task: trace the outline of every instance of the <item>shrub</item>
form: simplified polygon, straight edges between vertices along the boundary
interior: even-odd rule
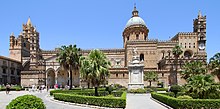
[[[177,99],[194,99],[192,97],[187,95],[182,95],[184,96],[178,96]]]
[[[146,93],[146,90],[141,88],[137,89],[132,89],[127,92],[131,93]]]
[[[105,90],[106,92],[107,90],[110,95],[113,90],[113,87],[111,86],[107,86]]]
[[[76,89],[78,90],[54,90],[50,91],[50,95],[53,95],[55,93],[73,93],[80,92],[78,93],[87,92],[91,92],[91,93],[95,91],[92,89],[80,90]]]
[[[160,88],[152,87],[148,87],[150,88],[146,88],[144,89],[148,92],[153,92],[156,91],[154,92],[159,91],[168,91],[168,88]]]
[[[174,108],[179,109],[202,109],[200,108],[207,109],[216,109],[220,108],[220,99],[179,99],[165,95],[166,94],[163,94],[152,92],[151,95],[153,98],[159,100],[159,101],[164,103]]]
[[[168,88],[156,88],[157,91],[168,91]]]
[[[181,91],[182,87],[181,89],[181,86],[177,85],[172,85],[170,89],[170,91],[174,93],[175,95],[176,98],[177,93]]]
[[[54,95],[52,94],[57,93],[72,94],[82,95],[89,96],[95,96],[95,94],[94,90],[93,90],[87,89],[89,90],[54,90],[50,91],[50,95]],[[123,91],[113,91],[111,94],[116,97],[120,97],[122,95]],[[99,91],[99,96],[105,96],[109,95],[108,91]]]
[[[127,88],[123,87],[123,88],[118,89],[121,91],[127,91]]]
[[[123,91],[116,91],[111,93],[113,94],[111,95],[114,95],[116,97],[121,97],[123,93]]]
[[[25,89],[20,86],[16,85],[17,86],[12,86],[10,89],[10,91],[20,91]],[[1,86],[0,89],[0,91],[5,91],[6,89],[6,87]]]
[[[162,93],[160,94],[166,95],[171,97],[175,97],[175,94],[172,92],[168,92],[166,93]]]
[[[20,96],[16,98],[9,103],[6,108],[9,109],[46,109],[46,108],[44,104],[41,99],[33,95],[23,95],[25,96]]]
[[[184,92],[178,92],[176,95],[176,97],[180,96],[189,95]],[[173,95],[173,97],[174,97],[174,96]]]
[[[154,90],[150,88],[145,88],[145,89],[147,93],[152,92],[154,92]]]
[[[115,108],[125,108],[126,106],[126,92],[124,92],[121,96],[120,98],[108,97],[107,96],[103,97],[90,96],[86,96],[74,94],[68,94],[58,93],[54,93],[54,98],[58,100],[69,102],[71,102],[83,104],[95,105],[99,106]]]

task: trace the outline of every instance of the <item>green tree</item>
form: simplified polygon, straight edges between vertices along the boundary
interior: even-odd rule
[[[170,89],[170,91],[174,93],[175,95],[175,97],[177,97],[177,93],[180,92],[181,92],[182,88],[181,86],[177,85],[172,85]]]
[[[91,65],[90,60],[86,57],[81,57],[80,60],[80,75],[81,79],[85,80],[86,82],[87,80],[88,89],[90,86],[90,80],[91,76],[90,78],[91,74],[90,76],[91,70]]]
[[[146,72],[144,75],[144,79],[145,81],[149,81],[151,87],[151,82],[159,80],[158,79],[158,74],[157,73],[153,71],[148,71],[150,72]]]
[[[110,74],[108,68],[109,70],[110,64],[110,63],[107,58],[105,54],[99,50],[95,49],[96,50],[93,50],[89,53],[88,58],[90,64],[90,68],[88,68],[92,71],[88,74],[89,79],[90,79],[92,84],[93,84],[94,87],[95,85],[95,96],[98,96],[98,89],[99,85],[105,83],[107,78],[108,78]]]
[[[192,62],[188,62],[184,64],[186,65],[183,66],[183,71],[181,72],[182,78],[186,79],[195,75],[204,74],[206,74],[206,70],[207,72],[206,68],[201,61],[196,61]]]
[[[219,80],[220,78],[220,53],[216,53],[213,57],[211,57],[209,61],[209,65],[208,66],[212,73],[218,76]]]
[[[215,84],[214,85],[214,80],[212,76],[210,75],[197,75],[193,76],[187,79],[188,84],[187,82],[186,87],[186,93],[196,95],[201,99],[208,98],[208,96],[209,94],[218,90]]]
[[[72,89],[72,71],[76,72],[77,69],[78,71],[79,65],[79,60],[81,55],[80,52],[80,48],[76,48],[78,47],[75,45],[70,45],[68,46],[61,46],[61,48],[59,48],[59,51],[57,59],[60,64],[62,67],[63,68],[68,71],[69,71],[70,75],[69,74],[70,78],[70,81],[69,86],[70,84],[70,89]]]
[[[175,66],[175,70],[173,75],[175,82],[174,84],[178,84],[177,77],[178,61],[179,56],[183,53],[181,46],[177,45],[172,49],[172,52],[174,56],[175,59],[174,64]]]

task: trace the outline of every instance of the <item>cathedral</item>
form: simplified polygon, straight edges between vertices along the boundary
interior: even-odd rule
[[[200,61],[206,63],[207,58],[206,49],[206,16],[203,16],[200,11],[198,15],[193,21],[193,32],[179,32],[173,37],[167,40],[163,41],[156,39],[149,39],[148,37],[149,29],[146,25],[144,20],[140,17],[138,11],[135,6],[132,12],[132,17],[128,21],[126,25],[122,34],[123,42],[123,47],[116,49],[100,49],[107,57],[111,63],[110,73],[110,77],[108,79],[108,84],[120,84],[127,87],[129,80],[129,72],[127,67],[129,63],[132,59],[132,51],[135,47],[140,60],[144,65],[144,73],[148,73],[149,71],[153,71],[157,73],[159,78],[157,82],[153,82],[153,85],[156,86],[158,82],[163,83],[165,87],[174,82],[174,78],[172,75],[174,71],[180,72],[183,65],[187,62],[196,61]],[[39,40],[40,36],[39,32],[36,29],[29,18],[26,24],[23,24],[22,32],[16,37],[11,33],[10,40],[10,46],[9,50],[10,54],[10,58],[18,61],[22,63],[21,78],[21,85],[27,87],[33,85],[43,85],[52,86],[56,84],[63,86],[67,85],[69,82],[69,75],[67,71],[60,67],[60,65],[56,59],[59,49],[49,50],[43,50],[40,46]],[[180,45],[183,51],[183,53],[179,57],[177,64],[174,65],[175,58],[172,52],[172,50],[176,45]],[[80,79],[79,71],[73,74],[73,85],[77,87],[83,85],[82,81]],[[178,84],[183,84],[186,82],[182,79],[180,74],[178,72],[177,76],[177,80]],[[83,56],[87,56],[91,50],[82,49],[81,53]],[[149,84],[146,80],[143,85],[148,86]]]

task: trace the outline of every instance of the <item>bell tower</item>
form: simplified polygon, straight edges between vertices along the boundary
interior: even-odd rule
[[[194,31],[192,32],[196,32],[198,35],[198,53],[205,53],[206,51],[206,16],[202,16],[201,11],[199,11],[198,16],[195,20],[194,18],[193,25],[193,27]]]
[[[22,33],[25,39],[27,39],[30,43],[30,69],[34,70],[36,68],[38,60],[39,60],[40,56],[40,52],[39,37],[39,32],[37,32],[36,27],[35,27],[32,25],[30,17],[29,16],[27,23],[25,24],[23,24],[23,33]]]

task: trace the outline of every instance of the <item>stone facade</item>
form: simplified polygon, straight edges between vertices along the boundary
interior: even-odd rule
[[[21,62],[18,61],[13,59],[1,56],[0,57],[0,85],[2,84],[6,85],[7,83],[17,85],[15,84],[19,85],[20,83],[20,79],[21,73],[20,73],[22,69]]]
[[[181,71],[181,68],[184,63],[197,60],[206,63],[207,58],[206,51],[206,16],[202,16],[200,12],[197,18],[193,22],[193,32],[183,32],[177,33],[174,37],[170,39],[165,41],[161,41],[157,39],[149,39],[148,36],[149,30],[144,21],[140,16],[135,6],[131,18],[126,25],[124,30],[122,34],[123,44],[123,48],[115,49],[102,49],[111,63],[110,74],[108,84],[120,84],[127,87],[128,81],[128,65],[132,58],[132,48],[137,48],[138,55],[143,62],[144,66],[144,73],[147,73],[149,71],[154,71],[158,73],[159,77],[158,81],[163,82],[165,86],[172,84],[173,80],[172,76],[170,75],[174,70],[174,57],[172,53],[172,48],[176,45],[182,45],[183,54],[179,57],[178,62],[178,72]],[[29,17],[27,24],[23,24],[23,30],[16,40],[15,36],[12,34],[10,37],[10,58],[15,59],[22,63],[23,69],[21,73],[21,84],[24,86],[28,86],[33,84],[46,85],[53,86],[54,84],[65,85],[68,83],[69,78],[69,74],[65,70],[61,68],[59,64],[56,60],[58,51],[58,49],[52,50],[44,50],[40,48],[39,39],[40,36],[36,29],[32,24]],[[79,86],[80,82],[79,71],[73,73],[74,86]],[[180,74],[178,74],[178,84],[183,84],[186,82],[180,78]],[[81,50],[82,55],[87,56],[90,50]],[[146,80],[144,83],[146,87],[149,84]],[[153,85],[157,85],[154,81]]]

